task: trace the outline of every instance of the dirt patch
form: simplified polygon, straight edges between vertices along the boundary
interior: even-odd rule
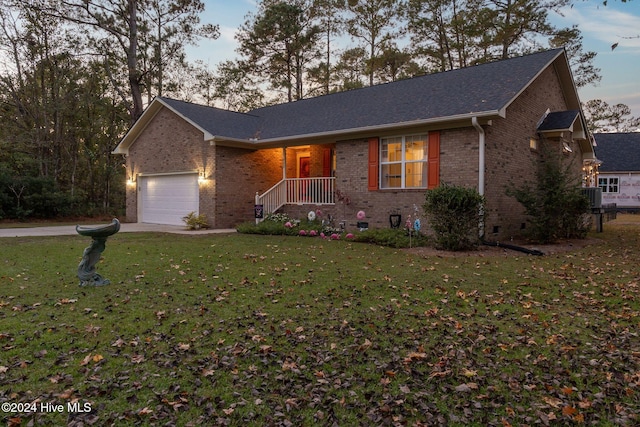
[[[422,247],[406,249],[406,252],[425,257],[499,257],[534,256],[523,251],[501,246],[493,246],[481,245],[476,250],[455,252],[440,250],[430,247]],[[585,239],[576,239],[560,241],[554,244],[533,244],[526,242],[509,242],[506,244],[528,250],[541,252],[545,256],[569,252],[597,244],[600,240],[596,238],[587,238]]]

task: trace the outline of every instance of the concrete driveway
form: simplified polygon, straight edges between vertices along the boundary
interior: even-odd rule
[[[121,227],[119,232],[153,232],[194,235],[205,234],[228,233],[235,233],[236,229],[216,229],[192,230],[188,230],[183,226],[179,226],[139,223],[121,223]],[[49,226],[26,228],[0,228],[0,238],[5,237],[53,236],[70,235],[78,235],[74,226],[64,225],[66,226]],[[109,222],[103,223],[94,225],[105,225]],[[83,227],[92,226],[83,224]]]

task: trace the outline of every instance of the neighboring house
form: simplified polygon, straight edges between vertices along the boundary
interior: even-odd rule
[[[577,178],[581,178],[583,163],[596,160],[564,49],[556,49],[501,61],[258,109],[243,114],[161,97],[155,98],[113,152],[125,155],[128,179],[126,221],[182,224],[181,217],[192,211],[206,214],[212,227],[227,228],[254,219],[254,205],[262,205],[266,212],[278,210],[299,218],[316,209],[351,228],[356,226],[356,212],[363,210],[370,228],[389,228],[391,214],[402,214],[402,222],[422,211],[426,191],[444,183],[474,187],[487,198],[484,227],[488,238],[504,239],[521,234],[527,221],[520,203],[505,194],[506,186],[533,179],[539,141],[547,140],[560,156],[573,159]]]
[[[616,203],[618,209],[625,210],[640,210],[640,132],[638,133],[600,133],[594,134],[595,142],[595,150],[598,158],[602,163],[599,168],[598,185],[602,190],[602,204]]]

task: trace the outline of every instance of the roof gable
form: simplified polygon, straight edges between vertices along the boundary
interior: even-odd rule
[[[600,172],[640,172],[640,133],[600,133],[594,134],[596,145],[595,149],[597,158],[603,162],[599,168]]]

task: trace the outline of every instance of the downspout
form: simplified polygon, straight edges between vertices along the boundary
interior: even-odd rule
[[[476,116],[472,117],[472,124],[474,128],[478,131],[479,137],[479,166],[478,187],[478,191],[481,196],[484,196],[485,190],[485,132],[481,125],[480,125]],[[484,237],[485,224],[484,223],[484,209],[483,207],[480,213],[479,235],[482,240]]]
[[[479,166],[478,191],[481,196],[484,196],[485,190],[485,132],[475,116],[472,119],[472,124],[479,134]],[[490,246],[502,247],[538,256],[544,255],[544,253],[538,250],[525,248],[508,244],[503,244],[496,242],[489,242],[484,239],[485,224],[484,221],[484,208],[482,208],[480,213],[479,230],[479,236],[482,244]]]

